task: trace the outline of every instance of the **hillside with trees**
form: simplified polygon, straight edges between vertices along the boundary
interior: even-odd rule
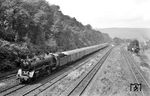
[[[27,55],[32,55],[30,56],[42,54],[46,52],[59,52],[88,46],[103,43],[111,40],[111,38],[106,34],[102,33],[99,31],[94,30],[91,25],[84,25],[80,22],[76,20],[76,18],[65,15],[61,12],[60,7],[56,5],[51,5],[47,2],[44,0],[0,0],[0,54],[0,66],[1,68],[0,71],[3,70],[12,69],[16,67],[18,62],[19,62],[19,58],[23,58]],[[2,66],[5,68],[1,67]],[[13,68],[11,67],[14,66]]]

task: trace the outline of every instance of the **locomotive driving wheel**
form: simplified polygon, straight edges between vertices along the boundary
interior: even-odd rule
[[[20,79],[20,83],[25,83],[25,80],[24,79]]]
[[[36,80],[38,78],[39,74],[39,73],[40,72],[36,71],[33,76],[33,80]]]

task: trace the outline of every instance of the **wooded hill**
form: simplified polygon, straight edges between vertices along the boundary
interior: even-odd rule
[[[16,48],[12,47],[11,48],[15,49],[15,53],[18,57],[19,52],[21,53],[19,54],[25,54],[24,52],[20,52],[21,51],[25,50],[28,54],[35,53],[53,52],[71,50],[77,48],[93,45],[105,42],[112,40],[111,39],[108,35],[95,30],[88,24],[89,25],[84,25],[80,22],[76,20],[76,18],[65,15],[60,11],[60,7],[56,5],[51,5],[47,2],[44,0],[0,0],[0,39],[3,41],[9,42],[8,46],[12,44],[16,46],[22,46],[26,47],[22,49],[18,48],[16,52]],[[6,51],[7,47],[3,46],[0,47],[4,49],[0,52],[1,58],[1,62],[5,59],[6,61],[7,56],[3,56],[4,54],[4,50]],[[10,49],[9,47],[7,48]]]

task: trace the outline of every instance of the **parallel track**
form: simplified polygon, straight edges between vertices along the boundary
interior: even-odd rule
[[[96,73],[100,70],[101,67],[107,59],[109,55],[110,54],[112,49],[110,49],[100,60],[88,74],[86,74],[86,76],[81,79],[80,80],[79,82],[75,84],[75,86],[71,91],[67,91],[67,94],[63,94],[62,96],[69,96],[67,95],[72,96],[81,96],[86,89],[89,84],[90,84],[91,80],[95,77]]]
[[[59,80],[65,76],[67,76],[65,75],[69,72],[64,72],[66,73],[62,72],[64,73],[60,72],[57,76],[50,77],[52,76],[49,77],[51,78],[46,78],[46,82],[45,80],[42,84],[39,84],[35,86],[33,87],[35,88],[33,88],[29,90],[28,90],[21,95],[26,95],[37,89],[46,84],[50,82],[48,81],[51,81],[57,78],[60,78],[57,80]],[[2,93],[0,95],[7,96],[5,95],[10,95],[16,93],[21,89],[26,89],[26,87],[29,87],[33,85],[26,85],[18,84],[15,86],[11,87],[6,90],[2,91]],[[80,67],[85,64],[85,63],[89,61],[90,60],[86,60],[86,61],[82,63],[79,65],[75,66],[75,64],[71,66],[75,68],[72,70],[74,70]],[[96,57],[97,56],[93,56],[92,58]]]
[[[7,79],[12,78],[16,76],[17,70],[15,70],[15,71],[4,74],[3,73],[0,77],[0,81]]]
[[[142,96],[150,96],[150,85],[141,72],[140,68],[139,67],[134,60],[132,56],[133,55],[128,55],[131,53],[129,53],[123,49],[122,52],[122,53],[126,60],[127,64],[129,67],[132,73],[133,74],[136,81],[135,83],[143,84],[142,85],[142,90],[140,91],[138,92],[141,93]]]
[[[102,65],[103,63],[106,59],[110,52],[110,48],[108,52],[108,49],[107,51],[98,62],[99,63],[95,64],[95,66],[90,69],[92,70],[89,70],[89,72],[81,77],[80,79],[75,82],[75,85],[71,86],[72,88],[69,87],[67,91],[63,94],[61,94],[61,96],[65,96],[74,94],[74,92],[79,91],[80,91],[81,94],[86,88],[90,82],[97,72]],[[64,76],[64,77],[52,83],[50,83],[46,84],[50,86],[46,86],[45,89],[42,85],[43,88],[39,88],[39,89],[33,92],[28,92],[30,93],[23,95],[26,96],[30,96],[42,94],[42,92],[43,92],[47,89],[51,87],[55,84],[57,85],[58,82],[65,77],[67,76]],[[82,87],[82,89],[79,88]]]

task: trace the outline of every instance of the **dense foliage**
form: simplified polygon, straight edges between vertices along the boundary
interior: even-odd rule
[[[70,50],[73,49],[87,46],[109,41],[110,40],[109,36],[93,29],[92,29],[91,25],[86,25],[86,26],[82,24],[74,18],[68,16],[63,14],[60,10],[59,6],[47,4],[49,3],[44,0],[0,0],[0,38],[16,45],[17,46],[19,44],[26,47],[25,49],[21,49],[21,50],[17,49],[18,51],[15,51],[18,57],[19,52],[21,53],[23,54],[27,53],[42,53],[46,51],[51,52]],[[0,47],[3,48],[0,53],[2,55],[5,51],[9,54],[14,54],[6,50],[9,48]],[[6,56],[0,58],[2,63],[6,57]],[[25,50],[25,53],[20,52],[20,51],[24,50]],[[11,59],[8,61],[11,62]],[[6,58],[10,58],[12,57],[8,57]]]

